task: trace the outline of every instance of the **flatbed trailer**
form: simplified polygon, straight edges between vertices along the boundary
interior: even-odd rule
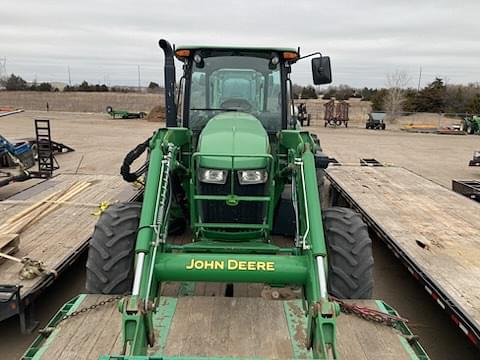
[[[66,270],[86,249],[95,224],[98,218],[91,213],[96,211],[100,202],[128,201],[134,199],[137,195],[137,191],[130,186],[124,183],[120,176],[61,174],[31,187],[8,198],[0,203],[1,216],[0,221],[0,227],[9,219],[20,214],[26,209],[51,194],[66,189],[74,183],[79,181],[90,182],[90,186],[66,203],[61,204],[54,210],[20,233],[19,251],[12,255],[18,258],[28,257],[43,262],[53,273],[40,275],[32,279],[20,279],[19,274],[23,264],[8,260],[0,263],[0,321],[19,314],[21,329],[24,333],[32,331],[37,324],[34,317],[32,306],[36,298],[56,280],[56,276]]]
[[[245,297],[199,296],[205,294],[205,287],[201,286],[195,291],[193,284],[183,283],[181,288],[193,290],[189,296],[161,296],[159,310],[153,318],[156,334],[156,343],[149,353],[150,359],[249,358],[304,359],[311,358],[311,353],[305,350],[306,332],[306,321],[300,300],[268,300],[263,298]],[[82,294],[66,304],[47,326],[48,331],[39,336],[23,356],[22,360],[71,359],[97,359],[102,355],[121,353],[121,316],[114,301],[60,322],[64,316],[109,299],[106,295]],[[342,359],[374,360],[429,359],[406,325],[399,322],[395,328],[365,320],[353,315],[341,314],[337,322],[337,342]],[[375,300],[349,301],[394,315],[398,314],[382,301]],[[116,359],[114,355],[100,359]]]
[[[384,241],[397,258],[404,264],[413,277],[423,285],[426,291],[475,346],[480,347],[480,225],[477,218],[480,213],[480,204],[454,192],[403,168],[375,166],[335,166],[328,169],[327,178],[331,184],[331,196],[333,204],[347,204],[361,213],[371,230]]]

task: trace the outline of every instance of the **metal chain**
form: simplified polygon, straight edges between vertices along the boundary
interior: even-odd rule
[[[117,295],[101,301],[99,302],[72,312],[62,317],[55,325],[55,327],[46,327],[39,330],[39,333],[48,337],[52,332],[55,328],[57,326],[64,321],[69,319],[91,311],[108,304],[112,303],[125,297],[125,295]]]
[[[408,319],[397,316],[390,315],[380,311],[366,307],[361,306],[354,304],[348,304],[337,298],[330,296],[330,300],[334,301],[339,304],[342,312],[348,314],[352,314],[361,318],[367,321],[375,322],[387,326],[394,327],[397,322],[403,322],[407,323]]]
[[[57,325],[62,322],[73,317],[75,317],[81,314],[83,314],[108,304],[121,299],[125,296],[123,295],[117,295],[101,301],[97,303],[81,309],[79,310],[74,311],[71,313],[66,315],[62,318],[60,320],[57,324]]]

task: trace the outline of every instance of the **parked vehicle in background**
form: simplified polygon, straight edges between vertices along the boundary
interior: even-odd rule
[[[480,116],[466,116],[463,120],[462,124],[461,125],[461,130],[466,132],[468,134],[480,134]]]
[[[474,151],[472,160],[470,160],[469,165],[470,166],[480,166],[480,150],[476,150],[478,151]]]
[[[378,129],[385,130],[386,126],[385,122],[384,122],[386,114],[382,112],[372,112],[368,114],[368,118],[366,122],[366,129]]]
[[[106,108],[106,112],[114,119],[118,118],[127,119],[134,119],[138,118],[143,119],[147,114],[144,112],[130,112],[126,110],[114,110],[112,106],[107,106]]]

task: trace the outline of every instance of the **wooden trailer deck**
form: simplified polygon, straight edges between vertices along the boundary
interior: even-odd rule
[[[47,268],[59,273],[71,264],[86,247],[98,217],[92,214],[96,211],[100,202],[127,201],[135,195],[134,189],[123,181],[119,176],[97,175],[74,175],[62,174],[31,187],[15,195],[0,203],[0,232],[7,233],[12,232],[12,226],[8,224],[15,218],[20,219],[25,215],[32,218],[14,228],[14,232],[19,232],[20,237],[19,250],[13,255],[18,258],[28,257],[32,259],[42,261]],[[30,302],[29,298],[54,281],[54,274],[43,274],[32,279],[21,279],[19,275],[23,264],[8,260],[0,264],[0,298],[3,309],[0,309],[0,321],[19,311],[23,311],[26,305]],[[18,289],[18,303],[12,298],[9,302],[15,301],[15,305],[10,306],[7,301],[14,289]],[[71,196],[58,197],[70,189]],[[46,210],[38,211],[41,207],[34,207],[42,203]],[[83,184],[81,188],[73,188],[79,184]],[[54,202],[52,195],[58,194]],[[8,304],[9,308],[5,309]]]
[[[162,297],[160,301],[161,306],[154,318],[157,342],[149,354],[157,359],[176,358],[213,358],[217,357],[287,359],[311,358],[311,353],[304,349],[306,324],[301,302],[297,300],[285,301],[243,297],[184,296],[176,298],[172,297]],[[99,355],[119,354],[121,350],[121,315],[113,302],[94,310],[66,320],[56,325],[53,318],[51,325],[54,329],[48,338],[39,337],[23,357],[24,360],[34,360],[58,358],[63,360],[98,359]],[[366,321],[353,315],[342,314],[337,321],[337,342],[342,360],[379,360],[427,359],[421,352],[414,340],[411,346],[401,331],[381,324]],[[66,314],[109,298],[103,295],[81,295],[69,304],[57,315],[57,319]],[[357,304],[379,309],[386,312],[388,308],[382,302],[373,300],[358,300]]]
[[[474,344],[479,346],[480,330],[480,204],[473,201],[403,168],[374,166],[340,166],[328,168],[327,176],[333,187],[333,201],[335,205],[340,197],[361,213],[370,226],[406,266],[416,279],[424,285],[426,290],[450,316]]]

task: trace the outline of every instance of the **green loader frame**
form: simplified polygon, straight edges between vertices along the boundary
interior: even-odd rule
[[[301,230],[297,245],[290,248],[280,248],[263,239],[262,232],[272,226],[273,216],[274,190],[266,197],[244,197],[233,194],[220,196],[198,195],[195,190],[195,158],[202,156],[227,156],[223,154],[195,154],[191,157],[191,132],[184,128],[160,129],[150,141],[150,163],[145,192],[145,199],[156,199],[156,201],[145,201],[142,210],[136,248],[136,268],[132,296],[122,301],[124,349],[132,355],[146,355],[148,345],[154,344],[152,315],[161,282],[170,281],[194,281],[240,283],[264,283],[278,286],[290,284],[301,285],[305,290],[305,307],[308,318],[309,342],[316,358],[336,358],[335,329],[335,319],[340,313],[339,305],[329,300],[327,290],[327,260],[314,158],[315,143],[309,133],[297,130],[285,130],[280,133],[281,154],[285,161],[275,161],[273,157],[268,159],[278,176],[271,180],[270,190],[281,186],[290,178],[294,180],[299,209]],[[164,211],[165,199],[165,190],[168,185],[168,174],[172,171],[186,171],[190,173],[191,222],[192,226],[193,243],[185,245],[174,245],[167,242],[168,211]],[[246,201],[258,201],[267,202],[269,209],[268,223],[259,225],[253,224],[214,224],[201,222],[197,213],[198,202],[203,200],[224,201],[235,203]],[[251,230],[239,234],[251,238],[252,231],[260,235],[257,239],[228,244],[228,253],[225,253],[225,243],[209,239],[209,229],[219,227]],[[246,156],[231,154],[232,159]]]

